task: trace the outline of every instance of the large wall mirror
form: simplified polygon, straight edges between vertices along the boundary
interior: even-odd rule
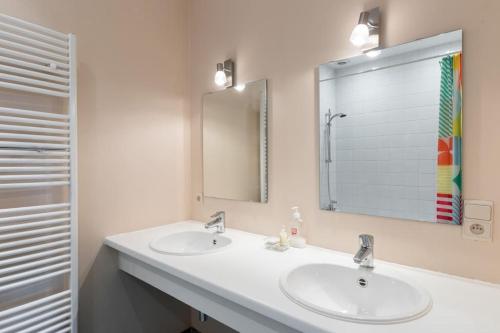
[[[462,126],[462,31],[455,31],[339,61],[333,61],[319,66],[320,182],[320,205],[322,209],[336,211],[450,224],[461,224],[462,214],[462,170],[461,166]]]
[[[243,201],[262,202],[267,202],[267,80],[260,80],[232,88],[203,95],[203,173],[204,197],[210,197]]]

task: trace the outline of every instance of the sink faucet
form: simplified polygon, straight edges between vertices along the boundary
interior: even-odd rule
[[[216,232],[219,233],[224,233],[225,231],[225,212],[223,211],[219,211],[217,212],[211,216],[212,220],[205,224],[205,229],[208,229],[216,227]]]
[[[374,262],[373,264],[374,258],[373,253],[374,241],[374,237],[371,235],[363,234],[359,236],[360,248],[353,258],[354,262],[358,264],[362,267],[369,268],[374,268]]]

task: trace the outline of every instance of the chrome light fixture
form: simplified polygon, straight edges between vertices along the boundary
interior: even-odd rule
[[[227,88],[233,86],[234,68],[234,64],[232,60],[228,59],[228,60],[224,61],[224,63],[217,63],[217,70],[214,77],[214,82],[219,86]]]
[[[378,7],[371,10],[362,12],[360,14],[358,24],[354,28],[351,34],[350,39],[351,43],[355,46],[361,48],[365,52],[374,49],[378,48],[380,44],[380,11]]]

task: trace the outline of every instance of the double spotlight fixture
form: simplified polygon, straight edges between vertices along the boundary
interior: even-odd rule
[[[359,18],[358,23],[353,30],[350,37],[350,42],[355,46],[359,48],[369,57],[376,57],[381,53],[380,48],[380,10],[378,6],[376,8],[366,11],[361,12]],[[226,88],[230,88],[234,86],[234,63],[230,58],[222,63],[217,63],[216,68],[216,72],[214,77],[214,81],[217,86]],[[234,87],[238,91],[244,90],[245,86],[243,85],[239,85]]]

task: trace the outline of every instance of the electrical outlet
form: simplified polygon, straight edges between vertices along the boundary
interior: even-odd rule
[[[464,219],[462,228],[463,232],[463,237],[467,239],[485,241],[491,241],[492,237],[491,223],[486,221],[471,219]]]
[[[464,200],[464,213],[462,229],[463,238],[474,240],[487,241],[492,241],[493,210],[493,201],[477,200]]]
[[[484,226],[478,223],[473,223],[475,224],[471,224],[469,228],[470,228],[470,232],[475,235],[480,235],[484,234],[485,231]]]

